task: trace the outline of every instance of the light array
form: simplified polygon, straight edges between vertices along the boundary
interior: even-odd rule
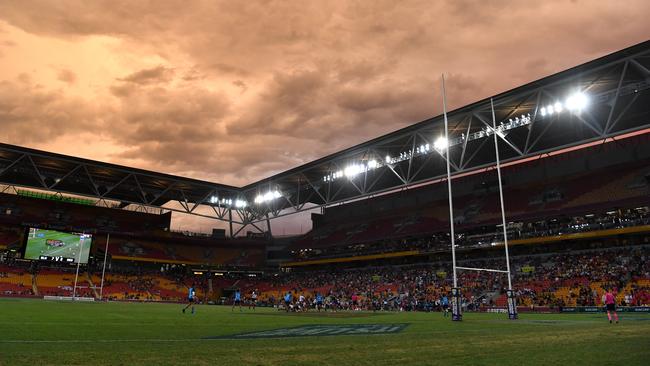
[[[557,113],[558,114],[566,110],[576,113],[580,113],[584,109],[586,108],[589,102],[588,97],[583,93],[578,92],[571,95],[566,99],[564,103],[558,101],[554,103],[540,108],[540,113],[542,117],[549,116]]]
[[[276,191],[270,191],[263,194],[259,194],[255,199],[254,202],[257,204],[266,203],[264,202],[269,202],[282,196],[282,195],[279,191],[275,190]]]
[[[443,151],[449,147],[463,144],[466,140],[471,141],[492,135],[492,127],[485,127],[479,131],[466,135],[464,133],[459,137],[454,138],[447,141],[444,136],[439,137],[433,144],[433,148],[439,152]],[[519,127],[527,125],[531,123],[532,119],[529,113],[527,114],[512,118],[496,127],[497,134],[504,136],[506,131]],[[388,155],[386,157],[386,164],[395,164],[409,159],[416,156],[427,154],[432,150],[426,148],[427,144],[423,150],[422,147],[412,150],[400,153],[398,156],[392,157]]]
[[[449,147],[462,144],[466,141],[477,140],[492,134],[492,128],[486,127],[478,131],[467,135],[463,134],[459,137],[448,140],[443,136],[436,139],[432,146],[428,143],[422,144],[410,150],[403,152],[396,156],[386,155],[385,160],[381,162],[374,160],[370,160],[366,163],[351,164],[342,170],[339,170],[323,177],[323,182],[330,182],[338,179],[344,177],[351,179],[360,174],[387,165],[393,165],[411,158],[428,154],[435,149],[440,153]],[[533,121],[529,113],[528,114],[510,118],[507,122],[503,122],[495,129],[500,136],[505,136],[506,131],[519,127],[528,125]]]
[[[349,165],[342,170],[339,170],[323,177],[323,182],[329,182],[340,178],[345,177],[352,179],[358,175],[377,168],[382,166],[377,160],[371,159],[366,162],[360,163],[354,163]]]
[[[244,200],[240,199],[236,199],[233,201],[233,199],[227,198],[223,198],[219,199],[217,196],[213,196],[211,197],[210,198],[210,203],[222,206],[233,206],[233,202],[234,202],[234,207],[239,208],[244,208],[248,206],[248,203]]]
[[[411,158],[428,154],[435,150],[439,153],[441,153],[450,147],[462,144],[489,136],[495,133],[502,137],[506,135],[508,131],[520,127],[529,125],[533,122],[530,113],[510,118],[506,121],[501,122],[494,130],[491,126],[487,126],[478,131],[466,135],[463,133],[458,137],[448,140],[443,136],[436,139],[432,146],[428,143],[423,144],[407,151],[401,152],[396,156],[386,155],[384,161],[370,160],[366,162],[358,163],[354,163],[341,170],[333,172],[323,177],[323,182],[330,182],[345,177],[352,179],[360,174],[376,169],[383,166],[393,165]],[[563,103],[558,101],[554,103],[540,108],[539,110],[541,117],[548,116],[565,111],[575,113],[579,113],[587,107],[589,103],[589,99],[587,95],[580,92],[576,92],[568,97]]]

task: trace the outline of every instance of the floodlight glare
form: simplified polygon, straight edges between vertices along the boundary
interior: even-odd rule
[[[555,112],[559,113],[563,111],[562,110],[563,108],[561,103],[560,102],[556,102],[554,105]]]
[[[434,148],[438,150],[439,151],[446,149],[448,146],[448,142],[446,138],[444,137],[439,137],[434,143]]]
[[[385,159],[386,163],[390,163],[391,162],[391,158],[388,154]]]
[[[349,178],[353,178],[354,177],[362,172],[362,167],[359,165],[354,164],[349,166],[344,169],[344,175]]]
[[[584,93],[578,92],[573,94],[568,97],[565,104],[567,109],[574,111],[580,111],[584,109],[588,103],[588,98]]]
[[[553,105],[548,105],[546,108],[547,113],[550,115],[552,115],[554,111],[554,109]]]
[[[369,169],[373,169],[377,168],[378,164],[379,163],[375,160],[369,160],[367,164]]]
[[[280,192],[276,190],[274,191],[270,191],[263,194],[258,194],[255,199],[254,202],[258,204],[259,204],[271,201],[282,196]],[[327,181],[327,177],[325,177],[326,182]]]
[[[542,107],[540,110],[541,116],[546,116],[547,112],[546,111],[546,107]]]

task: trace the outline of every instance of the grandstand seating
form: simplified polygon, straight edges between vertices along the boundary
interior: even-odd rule
[[[513,279],[520,306],[546,307],[598,305],[606,288],[614,288],[619,304],[631,297],[629,305],[650,305],[650,262],[647,255],[650,244],[641,244],[633,247],[611,247],[573,250],[559,253],[541,251],[541,254],[517,254],[512,257]],[[435,307],[435,301],[451,287],[449,261],[438,261],[424,265],[388,266],[373,268],[292,272],[252,277],[231,275],[213,278],[212,285],[217,293],[220,289],[239,288],[245,295],[256,289],[262,303],[277,304],[287,290],[313,299],[316,292],[326,295],[331,306],[349,308],[351,295],[358,295],[361,307],[371,308],[377,304],[383,309],[426,310]],[[107,271],[103,291],[104,298],[116,300],[163,301],[184,301],[188,287],[194,283],[200,298],[205,299],[207,284],[206,276],[197,277],[185,272],[128,271],[115,269]],[[72,269],[41,268],[33,275],[23,268],[4,265],[0,267],[0,295],[32,295],[32,283],[36,283],[38,295],[70,296],[75,274]],[[460,272],[458,280],[467,303],[475,308],[486,306],[505,306],[504,290],[507,282],[504,275],[481,272]],[[81,296],[98,296],[101,280],[100,273],[86,274],[83,270],[79,277],[77,294]],[[504,259],[488,257],[461,259],[461,264],[494,268]]]
[[[32,275],[23,269],[2,265],[0,265],[0,295],[10,296],[15,295],[25,296],[26,295],[33,295],[32,279]]]
[[[143,238],[117,235],[110,236],[108,252],[113,258],[142,260],[163,263],[206,264],[217,266],[257,267],[264,263],[265,255],[264,242],[245,239],[229,240],[218,240],[210,238],[194,238],[176,235],[160,235]],[[107,238],[101,234],[94,238],[96,243],[105,243]],[[104,248],[100,245],[96,245],[92,248],[94,253],[103,252]]]
[[[76,273],[71,270],[66,271],[56,270],[46,270],[48,269],[39,271],[35,278],[35,282],[40,296],[72,296],[75,277]],[[81,271],[78,278],[76,296],[87,297],[94,297],[94,294],[88,282],[87,283],[85,272]]]
[[[519,301],[521,306],[575,306],[598,305],[606,287],[613,287],[617,293],[617,301],[622,304],[625,296],[633,294],[633,305],[650,305],[650,266],[644,253],[649,249],[645,246],[636,248],[585,251],[572,254],[545,254],[533,256],[520,256],[512,258],[513,274]],[[451,285],[449,275],[439,279],[437,272],[451,273],[448,265],[439,264],[440,269],[432,270],[437,265],[403,267],[403,269],[392,266],[382,268],[341,271],[308,271],[289,274],[275,281],[269,282],[248,283],[243,287],[247,292],[254,288],[261,290],[263,299],[279,299],[287,290],[313,297],[316,291],[339,298],[348,298],[355,293],[362,294],[361,299],[378,298],[393,301],[392,307],[412,307],[416,304],[433,300],[440,294],[448,291]],[[506,283],[504,275],[473,272],[459,272],[459,282],[463,288],[463,294],[470,302],[494,291],[497,295],[490,301],[497,306],[505,306],[506,298],[504,292]],[[485,259],[471,264],[478,266],[495,267],[500,260]],[[534,271],[524,275],[521,269],[533,265]]]
[[[24,230],[22,227],[11,225],[6,225],[0,224],[0,249],[6,248],[7,249],[19,249],[22,245],[22,239],[24,234]]]
[[[610,168],[577,174],[572,177],[560,177],[542,182],[534,181],[526,185],[505,187],[507,217],[509,221],[533,221],[555,217],[568,217],[609,210],[616,208],[636,207],[650,204],[650,189],[645,178],[650,168],[650,161],[638,161]],[[448,231],[448,202],[439,192],[444,186],[415,189],[439,197],[438,201],[414,202],[412,206],[384,212],[379,208],[386,206],[395,206],[402,197],[402,192],[377,198],[375,203],[358,203],[358,208],[346,207],[346,211],[334,209],[331,214],[326,213],[314,230],[294,242],[291,248],[298,252],[302,249],[321,249],[310,255],[315,256],[325,248],[383,241],[388,239],[415,238]],[[493,226],[500,223],[500,211],[497,190],[487,194],[478,194],[473,191],[454,199],[458,231],[485,226]],[[368,212],[351,218],[346,215],[345,211],[358,212],[365,206]],[[538,191],[537,195],[530,194]]]
[[[178,281],[173,280],[160,274],[150,273],[136,275],[132,274],[114,274],[108,273],[105,277],[102,295],[106,298],[114,300],[133,300],[156,301],[182,301],[186,298],[188,285]],[[91,275],[91,280],[95,285],[98,292],[101,282],[101,276],[97,274]],[[197,296],[203,296],[201,288],[197,288]]]
[[[67,202],[47,200],[23,196],[0,193],[0,222],[20,225],[27,222],[37,224],[45,223],[69,230],[79,230],[128,233],[141,233],[151,231],[169,230],[171,217],[171,212],[161,215],[76,204]]]

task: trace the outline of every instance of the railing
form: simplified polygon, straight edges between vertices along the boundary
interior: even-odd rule
[[[83,205],[94,206],[96,202],[95,200],[86,199],[74,197],[67,196],[57,193],[50,193],[38,192],[26,190],[21,190],[16,190],[17,195],[32,198],[71,203]]]

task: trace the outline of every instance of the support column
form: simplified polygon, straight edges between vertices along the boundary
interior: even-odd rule
[[[229,217],[229,230],[230,238],[233,238],[233,230],[232,213],[232,209],[230,208],[228,209]]]
[[[270,240],[273,237],[271,227],[270,221],[268,213],[266,213],[267,230]]]

